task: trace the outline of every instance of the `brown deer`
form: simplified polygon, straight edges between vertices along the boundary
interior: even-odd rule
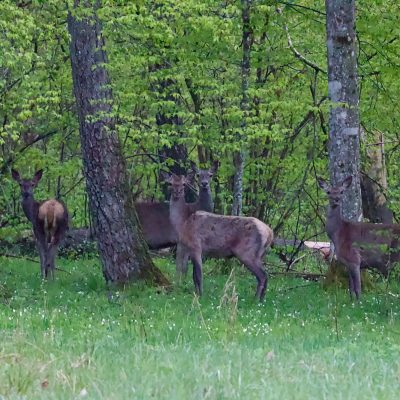
[[[318,182],[320,186],[328,195],[329,203],[326,227],[327,233],[334,245],[336,257],[341,262],[348,268],[349,274],[349,290],[351,299],[354,294],[358,300],[361,293],[361,285],[360,268],[377,268],[383,271],[387,271],[387,267],[392,263],[400,260],[400,225],[394,224],[379,224],[348,221],[342,219],[341,212],[341,202],[344,191],[350,187],[353,178],[349,176],[336,186],[330,186],[323,178],[318,178]]]
[[[42,176],[43,170],[37,171],[32,179],[21,179],[19,172],[12,169],[12,177],[20,186],[22,198],[22,207],[25,214],[28,219],[32,224],[40,259],[42,277],[47,278],[50,274],[54,279],[55,261],[58,247],[65,234],[68,229],[68,213],[65,205],[59,201],[52,199],[40,202],[34,200],[33,191],[39,182]]]
[[[178,240],[178,236],[176,231],[170,221],[169,214],[169,202],[135,202],[135,207],[143,232],[144,238],[150,249],[160,249],[176,245]],[[210,169],[198,169],[195,163],[192,162],[192,168],[196,175],[199,188],[199,195],[197,201],[190,204],[190,209],[194,212],[198,210],[213,211],[213,203],[210,183],[214,174],[218,168],[218,163],[216,160]]]
[[[190,206],[193,211],[203,210],[201,211],[213,212],[214,208],[213,198],[211,192],[210,183],[215,173],[218,169],[219,165],[219,161],[214,161],[212,167],[209,169],[198,169],[194,162],[191,163],[193,172],[195,173],[195,178],[197,182],[199,189],[199,196],[197,202],[193,203],[190,203]]]
[[[193,279],[197,295],[202,295],[202,256],[207,255],[218,258],[235,256],[244,264],[256,278],[258,283],[256,295],[261,302],[264,298],[267,286],[268,277],[263,268],[263,256],[273,240],[273,233],[270,227],[257,219],[250,217],[224,216],[202,211],[192,212],[189,204],[185,203],[184,194],[184,188],[187,181],[186,176],[168,175],[165,180],[171,185],[172,191],[170,201],[170,218],[179,236],[179,245],[184,255],[191,258],[193,266]]]

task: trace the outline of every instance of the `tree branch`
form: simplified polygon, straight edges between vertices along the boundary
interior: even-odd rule
[[[51,131],[43,135],[41,135],[36,138],[31,142],[28,144],[24,146],[19,150],[18,149],[18,154],[22,153],[34,144],[58,133],[58,130],[54,130],[56,131]],[[7,170],[10,164],[11,165],[17,159],[12,156],[10,156],[3,164],[0,170],[1,174],[4,174]]]
[[[285,25],[284,28],[286,32],[289,47],[294,54],[296,58],[300,60],[305,64],[312,68],[316,71],[321,72],[326,75],[328,71],[326,71],[313,62],[309,60],[305,57],[294,47],[287,25]]]

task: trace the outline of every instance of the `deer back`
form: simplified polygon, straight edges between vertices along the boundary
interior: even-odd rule
[[[257,253],[271,244],[273,239],[273,233],[270,227],[257,219],[252,217],[225,216],[201,211],[197,211],[188,217],[181,230],[180,235],[180,239],[186,246],[194,248],[201,248],[201,253],[219,257],[226,257],[250,251]]]
[[[169,203],[165,202],[156,202],[152,203],[142,202],[136,202],[135,206],[139,221],[140,222],[145,240],[150,248],[155,249],[169,247],[177,243],[177,239],[178,237],[176,232],[170,221],[169,214]]]
[[[399,261],[400,257],[400,225],[396,224],[355,223],[350,223],[349,226],[352,233],[352,244],[354,248],[358,249],[361,255],[361,268],[376,268],[386,275],[388,271],[388,267],[392,262]]]

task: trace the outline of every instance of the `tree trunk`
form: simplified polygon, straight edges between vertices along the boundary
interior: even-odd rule
[[[241,134],[238,138],[239,142],[246,129],[246,120],[249,108],[249,98],[248,94],[250,73],[250,58],[252,38],[252,32],[250,24],[250,9],[252,0],[242,0],[242,42],[243,50],[241,71],[242,85],[242,94],[241,107],[242,113]],[[235,152],[233,160],[235,168],[233,191],[233,196],[232,215],[241,215],[242,211],[243,195],[243,177],[245,157],[245,152],[242,147],[239,151]]]
[[[160,162],[164,162],[169,159],[175,161],[169,168],[172,173],[179,175],[186,175],[188,172],[188,154],[186,146],[184,144],[175,142],[170,146],[164,146],[159,150]],[[156,90],[163,101],[168,101],[175,102],[178,108],[179,105],[177,84],[175,80],[170,78],[165,78],[158,81],[153,90]],[[182,118],[177,115],[167,115],[168,113],[164,109],[160,109],[156,116],[156,122],[157,126],[161,127],[164,125],[171,125],[178,134],[183,124]],[[197,194],[188,188],[185,188],[185,200],[188,202],[194,202],[197,198]],[[165,62],[164,64],[156,65],[152,68],[152,73],[167,68],[170,63]],[[166,184],[164,187],[164,192],[166,199],[168,196],[168,188]]]
[[[103,273],[107,282],[124,283],[138,279],[164,284],[168,282],[153,264],[138,225],[132,197],[128,187],[125,164],[113,117],[112,103],[113,99],[107,70],[104,66],[107,62],[100,22],[96,14],[96,9],[90,6],[91,1],[75,0],[73,10],[68,16],[68,26],[71,37],[70,52],[74,90],[80,127],[81,144],[90,209],[93,217],[94,229],[103,266]]]
[[[359,172],[360,157],[359,148],[359,117],[358,112],[359,96],[357,82],[357,70],[355,24],[355,0],[326,0],[327,57],[328,61],[328,93],[331,103],[329,122],[329,164],[330,178],[332,185],[336,185],[348,176],[353,176],[352,187],[343,194],[342,215],[346,220],[360,221],[362,217],[362,205]],[[348,273],[343,265],[336,262],[331,262],[327,276],[329,282],[338,280],[341,274]],[[335,279],[329,280],[334,275]]]
[[[367,146],[366,154],[368,163],[369,164],[365,173],[361,175],[361,185],[363,209],[364,216],[374,223],[393,223],[393,214],[387,206],[384,192],[387,188],[387,175],[384,152],[384,137],[382,132],[375,132],[373,140],[375,142]]]
[[[353,176],[352,188],[346,191],[342,206],[343,217],[349,220],[360,221],[362,217],[362,207],[359,174],[359,117],[358,113],[359,97],[357,82],[357,70],[355,24],[355,0],[326,0],[327,51],[328,55],[328,94],[332,103],[330,112],[329,129],[329,164],[331,183],[335,185],[348,176]]]

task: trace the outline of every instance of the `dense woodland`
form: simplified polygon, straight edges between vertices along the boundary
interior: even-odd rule
[[[160,169],[181,173],[188,171],[191,160],[207,168],[215,159],[221,164],[212,186],[216,213],[229,214],[238,210],[235,174],[243,168],[242,214],[255,216],[270,225],[278,237],[302,239],[325,239],[324,227],[326,199],[316,183],[316,175],[328,176],[328,136],[329,106],[327,80],[326,19],[324,2],[234,1],[110,1],[103,2],[96,10],[103,36],[104,66],[109,73],[110,107],[107,114],[115,123],[128,169],[128,184],[135,199],[166,199],[168,190],[160,178]],[[18,187],[11,181],[10,168],[16,168],[29,177],[39,168],[45,168],[44,178],[36,192],[37,198],[59,197],[68,205],[72,227],[89,227],[91,223],[83,175],[76,102],[73,93],[68,25],[68,12],[79,20],[89,12],[82,4],[53,0],[9,1],[0,3],[1,26],[0,59],[0,181],[0,239],[13,241],[28,224],[20,208]],[[399,205],[398,151],[399,41],[398,6],[396,1],[364,1],[358,3],[356,16],[361,156],[361,174],[376,180],[396,217]],[[377,159],[382,159],[383,172],[371,170]],[[242,3],[248,5],[246,19],[242,11]],[[244,68],[244,56],[248,61]]]
[[[389,270],[400,258],[400,224],[377,224],[400,220],[399,128],[400,12],[398,0],[240,0],[0,0],[0,399],[265,399],[323,399],[352,398],[397,399],[400,391],[400,282],[398,265]],[[334,243],[336,258],[328,259],[317,252],[303,251],[304,240],[330,242]],[[235,261],[202,259],[208,242],[237,257],[253,275]],[[55,279],[39,279],[39,259],[43,278],[52,277],[58,238],[62,237],[69,223],[70,229],[58,258]],[[363,275],[361,291],[360,261],[383,272]],[[186,271],[189,257],[193,262],[193,279],[174,279]],[[178,239],[169,215],[174,215],[183,233]],[[61,223],[57,232],[51,230],[48,216]],[[162,211],[152,214],[146,211],[158,201]],[[275,246],[263,257],[273,238],[267,223],[274,230]],[[185,239],[197,243],[204,238],[192,253]],[[152,243],[147,236],[149,227],[157,232]],[[91,231],[99,244],[86,240]],[[348,268],[340,278],[341,262]],[[375,224],[354,222],[363,218]]]

